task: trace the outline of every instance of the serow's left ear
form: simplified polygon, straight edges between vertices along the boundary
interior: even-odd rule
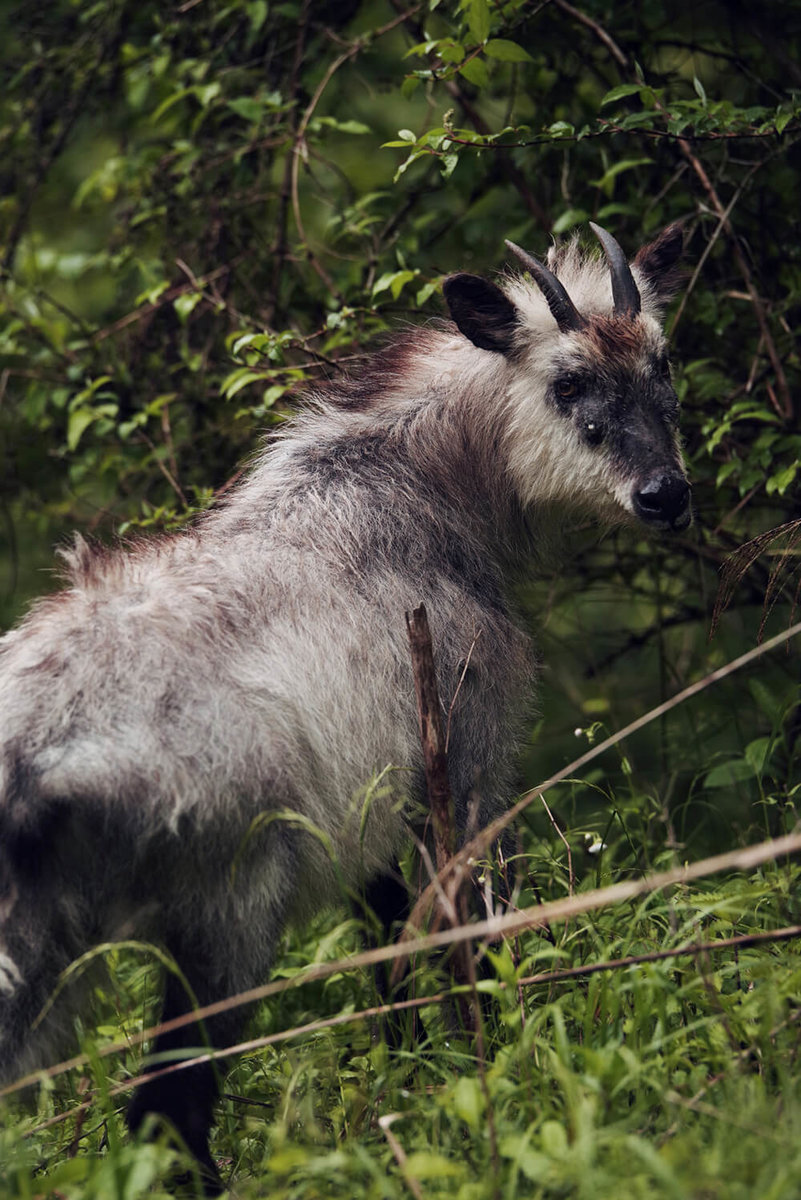
[[[494,284],[478,276],[465,273],[457,273],[446,278],[443,285],[443,293],[452,317],[460,332],[479,348],[507,355],[513,347],[515,331],[519,323],[517,310],[502,290]]]
[[[665,303],[679,290],[683,280],[683,273],[679,265],[684,246],[683,228],[675,222],[662,231],[653,242],[647,244],[639,250],[633,262],[647,282],[658,300]]]

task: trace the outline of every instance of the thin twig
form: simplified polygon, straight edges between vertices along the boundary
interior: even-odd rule
[[[422,1189],[419,1182],[410,1172],[408,1168],[408,1160],[405,1150],[390,1129],[390,1125],[407,1114],[393,1113],[379,1117],[378,1123],[396,1159],[402,1175],[410,1190],[417,1200],[424,1200]]]
[[[722,203],[705,169],[686,139],[680,137],[678,144],[697,176],[731,241],[733,252],[750,298],[755,315],[775,374],[779,397],[773,404],[782,419],[789,420],[793,417],[793,402],[783,365],[768,324],[764,303],[758,292],[745,256],[728,216],[728,211]]]
[[[342,300],[341,295],[330,277],[312,251],[305,233],[300,208],[298,177],[301,158],[305,158],[307,151],[305,136],[308,125],[321,98],[332,77],[344,63],[357,55],[375,40],[398,26],[419,10],[420,5],[416,5],[374,31],[367,37],[358,39],[330,63],[311,98],[298,126],[293,143],[290,174],[290,189],[293,212],[299,237],[304,247],[307,260],[323,281],[331,294]]]
[[[469,648],[461,674],[449,706],[447,716],[446,727],[445,744],[444,748],[446,755],[449,748],[451,725],[454,708],[468,670],[471,658],[482,630],[478,630]]]
[[[553,0],[554,5],[591,30],[599,41],[607,48],[614,59],[625,71],[629,66],[627,57],[612,37],[599,23],[565,0]]]
[[[188,502],[177,480],[167,466],[159,456],[157,448],[151,438],[143,432],[140,432],[139,437],[141,441],[148,445],[153,454],[153,458],[156,465],[174,491],[185,508],[189,507]]]
[[[568,893],[571,897],[574,892],[574,876],[572,858],[572,849],[567,839],[555,819],[551,810],[542,794],[540,794],[540,799],[554,829],[566,848],[568,863],[568,877],[569,889]]]
[[[765,158],[755,165],[748,171],[735,191],[723,215],[719,217],[718,222],[710,237],[706,241],[703,250],[696,263],[691,277],[683,291],[680,303],[674,316],[670,327],[669,338],[673,338],[690,296],[700,275],[704,265],[715,244],[726,227],[727,220],[739,200],[746,185],[757,171],[767,162],[769,158]]]
[[[126,314],[108,326],[92,334],[92,341],[96,343],[116,334],[128,326],[143,319],[165,305],[171,303],[178,297],[189,292],[197,290],[197,286],[203,286],[228,273],[240,260],[236,258],[235,263],[224,264],[205,274],[195,283],[178,284],[166,290],[153,302],[149,302]]]

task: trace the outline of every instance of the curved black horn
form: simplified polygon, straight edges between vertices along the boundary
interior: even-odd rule
[[[641,297],[623,250],[613,236],[597,224],[590,222],[590,226],[601,244],[610,269],[615,316],[632,318],[641,312]]]
[[[520,260],[532,276],[545,297],[551,312],[560,330],[564,332],[581,330],[586,326],[586,322],[576,308],[563,285],[551,271],[536,259],[514,243],[506,239],[505,244]]]

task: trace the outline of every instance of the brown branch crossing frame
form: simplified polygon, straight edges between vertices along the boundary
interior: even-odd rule
[[[421,605],[405,616],[410,645],[427,790],[434,832],[437,870],[441,872],[454,853],[454,809],[447,768],[446,742],[435,673],[432,639],[425,606]]]

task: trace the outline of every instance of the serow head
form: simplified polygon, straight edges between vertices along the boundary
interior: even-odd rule
[[[525,267],[525,275],[507,278],[503,288],[474,275],[458,274],[445,280],[444,295],[457,328],[477,347],[506,359],[508,467],[524,505],[553,504],[589,511],[605,524],[634,520],[663,531],[683,531],[691,522],[690,491],[682,460],[678,434],[679,405],[672,382],[666,341],[662,329],[663,306],[679,284],[683,238],[679,225],[670,226],[638,252],[630,265],[616,240],[603,228],[590,224],[603,249],[603,259],[582,252],[575,241],[548,254],[548,266],[512,242],[505,243]]]

